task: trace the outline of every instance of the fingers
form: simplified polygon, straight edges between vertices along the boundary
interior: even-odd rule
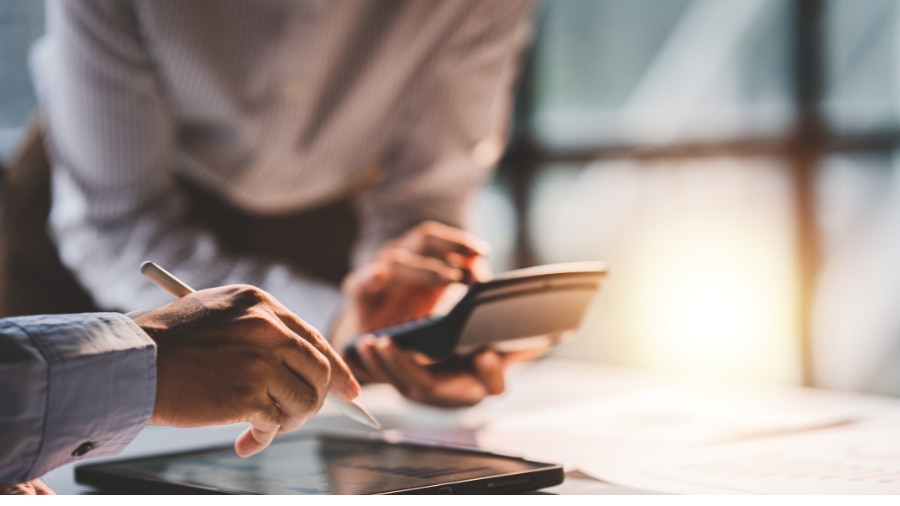
[[[251,414],[245,421],[251,422],[251,426],[239,435],[235,442],[235,450],[238,455],[245,458],[254,455],[269,446],[281,429],[287,418],[278,401],[274,396],[268,394],[268,399]]]
[[[469,270],[471,274],[471,281],[476,282],[484,282],[491,279],[492,275],[490,266],[486,258],[482,257],[476,257],[471,263]]]
[[[36,495],[56,495],[54,491],[41,480],[40,479],[32,480],[32,484],[35,490]]]
[[[235,450],[238,455],[245,458],[258,453],[269,446],[278,432],[277,428],[262,428],[255,426],[251,426],[240,435],[235,442]]]
[[[358,298],[370,297],[383,291],[390,280],[387,262],[372,260],[362,265],[350,273],[344,280],[342,288],[345,292],[353,294]]]
[[[394,282],[398,281],[426,285],[444,286],[451,283],[461,281],[463,275],[458,268],[449,265],[438,259],[425,256],[399,248],[387,249],[384,255],[375,263],[376,268],[380,268],[383,276]]]
[[[326,396],[326,391],[324,387],[328,382],[317,382],[311,383],[297,374],[294,367],[290,367],[286,364],[281,377],[274,380],[268,386],[270,395],[278,409],[280,417],[277,422],[279,426],[277,430],[282,433],[292,432],[300,427],[322,407]]]
[[[0,485],[0,494],[5,495],[37,495],[34,487],[31,482],[24,482],[26,483],[5,484]]]
[[[351,400],[357,397],[361,390],[359,383],[353,376],[348,365],[339,354],[320,333],[278,302],[273,299],[273,305],[276,309],[276,314],[282,323],[302,340],[312,346],[327,362],[328,367],[326,371],[330,373],[330,377],[312,379],[311,385],[328,385],[330,390],[344,399]],[[305,352],[301,347],[298,354],[290,354],[285,361],[291,369],[297,373],[305,376],[304,371],[308,371],[307,366]],[[318,369],[323,369],[320,362]]]
[[[488,252],[487,244],[464,231],[432,222],[425,222],[379,249],[369,260],[349,274],[342,284],[346,305],[341,317],[331,330],[330,341],[342,344],[359,333],[430,315],[450,287],[458,283],[467,284],[473,281],[484,281],[490,274],[483,256]]]
[[[321,408],[325,398],[325,385],[327,385],[328,367],[327,359],[309,345],[307,353],[295,354],[289,358],[297,360],[301,355],[305,356],[303,362],[309,362],[308,357],[312,357],[313,365],[302,367],[296,362],[292,365],[287,363],[266,383],[268,395],[247,417],[252,426],[244,431],[235,442],[235,452],[242,457],[248,457],[261,451],[267,447],[278,433],[292,432],[301,426],[315,413]],[[298,369],[303,371],[303,376],[297,373]]]
[[[506,351],[503,352],[503,360],[506,365],[517,363],[529,362],[535,360],[544,356],[552,349],[552,345],[548,343],[542,346],[539,346],[526,349]]]
[[[266,292],[248,285],[232,285],[197,292],[155,310],[135,315],[135,321],[143,328],[153,330],[157,344],[157,394],[150,422],[183,427],[189,427],[246,421],[254,425],[234,443],[239,455],[250,455],[266,447],[276,433],[294,431],[321,408],[329,389],[342,398],[354,399],[361,389],[344,361],[317,331],[291,312]]]
[[[39,479],[35,479],[28,482],[14,484],[0,483],[0,495],[55,495],[54,491]]]
[[[445,407],[474,405],[488,395],[502,393],[504,387],[502,376],[502,360],[494,351],[480,359],[483,363],[479,364],[478,369],[474,369],[469,361],[459,361],[453,364],[441,364],[430,366],[420,364],[409,354],[393,345],[388,338],[374,338],[368,335],[357,347],[360,365],[365,369],[365,374],[371,377],[373,381],[390,383],[405,397],[418,402]]]
[[[445,265],[459,270],[461,275],[459,281],[466,283],[482,280],[486,272],[484,268],[485,264],[475,265],[476,260],[489,254],[490,248],[486,242],[463,230],[431,221],[427,221],[414,228],[392,242],[381,254],[388,254],[392,250],[403,250],[413,253],[418,256],[436,259]]]
[[[461,271],[436,259],[422,256],[402,249],[393,248],[359,268],[349,275],[344,284],[344,290],[362,325],[359,330],[368,330],[392,324],[407,319],[428,315],[446,288],[461,280]]]
[[[356,346],[358,359],[361,366],[368,381],[376,383],[394,383],[388,367],[376,351],[377,343],[377,339],[371,335],[367,335],[360,339],[360,341]]]
[[[410,250],[438,258],[443,258],[450,254],[454,254],[469,257],[483,256],[489,254],[490,248],[486,242],[464,230],[432,221],[426,221],[406,233],[397,240],[398,245]]]

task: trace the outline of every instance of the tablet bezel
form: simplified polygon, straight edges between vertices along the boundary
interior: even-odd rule
[[[403,441],[391,441],[381,438],[319,432],[279,437],[272,445],[294,441],[298,439],[327,438],[356,443],[362,443],[383,446],[400,446],[423,452],[435,452],[463,454],[470,456],[513,461],[531,468],[511,473],[497,473],[479,477],[422,486],[377,492],[372,495],[413,494],[505,494],[530,492],[558,485],[564,481],[564,471],[561,465],[538,462],[517,457],[468,448],[425,444]],[[75,479],[79,483],[93,487],[102,493],[129,494],[207,494],[224,495],[257,494],[256,492],[233,489],[221,489],[197,484],[175,482],[125,468],[121,465],[154,459],[188,457],[199,453],[221,450],[230,447],[219,445],[183,451],[106,461],[80,465],[75,468]]]

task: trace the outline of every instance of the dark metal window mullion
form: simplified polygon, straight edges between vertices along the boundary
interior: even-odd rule
[[[819,166],[825,155],[826,140],[829,136],[821,108],[824,87],[825,43],[824,35],[825,5],[823,0],[795,0],[793,5],[792,34],[792,69],[793,97],[796,115],[788,163],[793,194],[794,223],[796,232],[795,259],[797,277],[798,339],[803,384],[810,386],[814,385],[814,377],[812,326],[814,297],[821,264],[820,240],[816,212],[817,208],[816,185]]]

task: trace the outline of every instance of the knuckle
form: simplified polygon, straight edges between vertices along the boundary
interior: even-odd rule
[[[292,389],[293,403],[303,412],[308,414],[313,413],[319,410],[323,404],[325,399],[326,391],[320,384],[315,385],[304,382],[300,382]]]
[[[315,390],[323,397],[331,382],[332,370],[332,364],[326,355],[312,344],[299,340],[295,340],[291,352],[306,357],[303,361],[309,365],[303,370],[303,375],[306,379],[305,383]]]
[[[284,415],[280,409],[266,396],[266,398],[261,400],[258,408],[257,409],[258,414],[265,420],[271,423],[273,429],[274,428],[282,424]]]
[[[247,310],[246,314],[243,316],[243,320],[249,328],[249,333],[259,334],[261,337],[277,339],[279,336],[284,335],[284,331],[274,323],[272,315],[260,308],[253,307]]]
[[[236,304],[249,308],[262,304],[268,300],[268,294],[259,288],[251,285],[243,284],[239,284],[237,285],[233,285],[231,294]]]
[[[302,319],[298,318],[294,330],[296,334],[308,342],[316,346],[320,343],[325,343],[326,341],[320,332],[315,328]]]
[[[325,355],[317,350],[315,350],[313,354],[317,364],[317,368],[323,380],[317,383],[326,386],[330,384],[332,373],[332,364]]]

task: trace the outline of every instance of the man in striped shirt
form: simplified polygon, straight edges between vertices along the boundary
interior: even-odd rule
[[[248,282],[264,289],[331,338],[337,348],[358,332],[429,313],[447,288],[464,279],[483,279],[485,244],[464,230],[468,203],[502,152],[518,60],[530,33],[531,0],[367,0],[48,0],[48,33],[34,51],[33,68],[46,119],[47,146],[52,160],[54,200],[50,223],[62,260],[91,295],[98,308],[128,311],[163,304],[165,296],[133,272],[143,260],[155,260],[198,288]],[[438,368],[422,365],[386,341],[369,339],[359,344],[355,373],[364,380],[393,383],[407,398],[438,405],[468,405],[503,390],[503,369],[512,357],[487,351],[473,357],[472,367]]]

